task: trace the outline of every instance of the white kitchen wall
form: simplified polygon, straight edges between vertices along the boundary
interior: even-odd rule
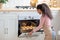
[[[8,0],[8,2],[2,6],[4,7],[2,8],[15,8],[15,6],[19,5],[20,6],[24,6],[22,5],[26,6],[30,6],[30,0]],[[38,0],[38,3],[36,4],[39,4],[43,2],[45,0]],[[46,0],[46,2],[45,3],[49,4],[50,0]]]
[[[15,6],[20,5],[18,6],[22,5],[21,6],[25,5],[27,5],[25,6],[30,5],[30,0],[9,0],[5,5],[4,3],[3,8],[15,8]],[[60,7],[60,0],[57,0],[57,7]],[[43,0],[38,0],[38,3],[36,4],[39,4],[43,2]],[[46,0],[46,2],[45,3],[49,5],[50,0]]]

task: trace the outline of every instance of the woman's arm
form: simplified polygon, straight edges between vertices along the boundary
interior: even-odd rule
[[[45,21],[45,17],[41,17],[40,21],[39,26],[34,29],[33,28],[33,32],[35,32],[42,28]]]

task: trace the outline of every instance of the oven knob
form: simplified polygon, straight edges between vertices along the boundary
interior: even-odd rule
[[[26,20],[28,18],[23,18]]]
[[[31,18],[34,19],[34,17]]]
[[[31,19],[31,16],[28,17]]]

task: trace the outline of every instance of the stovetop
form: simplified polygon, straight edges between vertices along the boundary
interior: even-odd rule
[[[17,9],[35,9],[37,7],[27,6],[16,6]]]

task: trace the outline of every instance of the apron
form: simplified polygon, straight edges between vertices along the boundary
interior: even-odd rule
[[[51,27],[43,26],[42,29],[44,29],[45,36],[44,40],[52,40],[52,31]]]

